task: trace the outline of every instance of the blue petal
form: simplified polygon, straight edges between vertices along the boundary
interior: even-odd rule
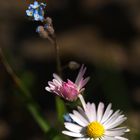
[[[40,21],[43,21],[44,19],[44,17],[42,16],[40,16]]]
[[[73,121],[69,114],[68,113],[63,116],[64,117],[64,121],[67,122],[72,122]]]
[[[30,4],[30,8],[31,7],[34,9],[38,8],[40,6],[38,2],[36,1],[35,0],[33,4]]]
[[[26,10],[27,17],[28,16],[33,16],[33,10]]]
[[[32,18],[36,21],[43,21],[44,19],[44,9],[46,5],[47,4],[41,3],[36,2],[38,1],[34,1],[34,3],[29,5],[28,10],[26,10],[26,11],[27,16],[34,17]]]
[[[40,16],[36,13],[34,13],[34,20],[39,21]]]

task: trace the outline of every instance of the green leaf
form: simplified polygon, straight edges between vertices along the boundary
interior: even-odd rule
[[[63,123],[63,116],[66,112],[66,107],[63,100],[61,98],[57,97],[56,98],[56,107],[58,120],[59,122]]]

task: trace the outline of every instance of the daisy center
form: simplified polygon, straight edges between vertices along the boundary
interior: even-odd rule
[[[105,131],[104,127],[103,126],[103,125],[96,121],[94,122],[92,122],[87,126],[86,131],[87,135],[92,138],[99,138],[103,136]]]

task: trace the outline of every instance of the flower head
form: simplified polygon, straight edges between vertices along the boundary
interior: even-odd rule
[[[48,85],[45,89],[50,92],[54,93],[61,97],[62,97],[67,100],[72,101],[76,100],[79,94],[83,91],[84,91],[85,88],[84,87],[88,81],[89,79],[89,77],[88,77],[84,79],[83,77],[86,71],[86,66],[85,68],[83,64],[82,66],[75,81],[75,83],[68,79],[67,82],[63,81],[58,75],[54,74],[53,75],[54,79],[53,80],[48,82],[49,88]]]
[[[78,106],[78,111],[74,110],[73,113],[69,113],[69,115],[72,120],[64,123],[65,127],[67,130],[61,132],[64,134],[75,138],[75,140],[129,140],[126,138],[122,137],[122,136],[124,133],[130,131],[125,127],[117,127],[121,124],[126,120],[126,118],[124,115],[123,116],[119,110],[113,113],[113,111],[111,108],[111,104],[109,104],[105,110],[104,112],[104,105],[103,103],[99,103],[97,110],[94,103],[85,103],[83,97],[82,100],[83,108],[79,107]]]
[[[26,12],[27,16],[31,17],[33,20],[38,21],[43,21],[44,19],[44,9],[46,6],[47,5],[43,3],[39,3],[36,1],[34,1],[34,3],[29,5],[28,10],[26,10]]]

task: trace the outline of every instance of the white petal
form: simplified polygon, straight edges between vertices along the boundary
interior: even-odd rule
[[[45,90],[49,91],[50,93],[51,91],[50,87],[45,87]]]
[[[96,107],[94,103],[92,103],[91,106],[91,116],[90,114],[91,118],[90,120],[92,121],[90,122],[96,121],[96,117],[97,115],[96,111]]]
[[[116,138],[107,136],[105,136],[101,139],[104,140],[118,140]]]
[[[129,140],[127,138],[116,136],[115,138],[118,140]]]
[[[57,86],[59,87],[62,86],[62,83],[61,83],[55,79],[53,79],[53,83]]]
[[[77,108],[80,114],[87,120],[88,120],[87,115],[86,116],[84,109],[83,111],[83,107],[82,109],[79,105]]]
[[[67,129],[73,132],[80,133],[82,129],[82,127],[78,125],[71,123],[64,123],[66,129]]]
[[[125,133],[126,132],[130,132],[130,129],[126,129]]]
[[[119,118],[115,120],[117,121],[112,122],[114,123],[108,124],[107,128],[108,127],[107,129],[115,128],[116,127],[122,123],[128,118],[125,117],[123,118]]]
[[[80,99],[82,106],[84,110],[85,111],[86,111],[86,103],[82,95],[80,93],[78,96],[79,100]],[[87,113],[85,113],[85,114],[86,114]]]
[[[74,121],[78,124],[84,127],[88,125],[87,124],[83,122],[76,116],[72,114],[69,114],[70,116],[73,120]]]
[[[77,84],[78,86],[81,79],[85,73],[86,69],[86,66],[84,69],[84,65],[82,65],[79,72],[75,82],[76,86]]]
[[[99,103],[97,111],[97,121],[100,122],[102,118],[104,109],[104,104],[103,103]]]
[[[81,91],[79,90],[83,87],[82,86],[83,77],[82,77],[77,85],[76,83],[75,83],[77,86],[78,91]]]
[[[113,121],[114,123],[114,119],[115,120],[119,117],[120,113],[120,111],[118,109],[114,114],[107,119],[103,124],[105,127],[106,129],[108,127],[108,123],[110,125]]]
[[[77,139],[73,139],[76,140],[90,140],[90,138],[75,138]]]
[[[87,120],[85,119],[87,118],[83,118],[85,117],[81,115],[78,111],[75,110],[74,109],[73,114],[79,118],[84,124],[88,125],[89,124]]]
[[[113,113],[113,109],[112,111],[111,108],[112,104],[109,104],[106,109],[102,118],[101,123],[105,122],[111,115]]]
[[[89,121],[90,122],[94,121],[93,120],[93,114],[94,116],[93,111],[96,111],[94,110],[93,110],[92,106],[93,105],[88,102],[86,105],[85,114],[86,114]]]
[[[90,79],[90,77],[85,78],[82,82],[81,87],[84,87]]]
[[[105,135],[110,136],[120,136],[124,134],[124,131],[122,130],[118,131],[107,131],[106,130]]]
[[[91,122],[98,120],[97,119],[96,107],[94,103],[90,104],[91,103],[87,103],[86,106],[86,110],[85,111],[87,118],[88,116],[89,122]]]
[[[84,77],[83,79],[82,77],[78,84],[74,83],[76,84],[79,91],[83,88],[81,87],[84,87],[86,85],[90,78],[88,77],[84,79]]]
[[[49,81],[48,84],[50,87],[55,87],[56,85],[51,81]]]
[[[116,127],[118,128],[108,129],[111,131],[118,131],[123,130],[124,132],[128,132],[129,128],[128,130],[127,127]]]
[[[53,77],[60,83],[62,83],[62,79],[56,74],[54,72]]]
[[[55,91],[56,90],[52,87],[45,87],[45,89],[49,92],[54,93],[62,97],[64,96],[60,94],[62,93]]]
[[[90,138],[75,138],[77,139],[73,139],[76,140],[90,140]]]
[[[62,131],[63,134],[73,137],[83,137],[84,135],[80,133],[76,133],[68,131]]]

